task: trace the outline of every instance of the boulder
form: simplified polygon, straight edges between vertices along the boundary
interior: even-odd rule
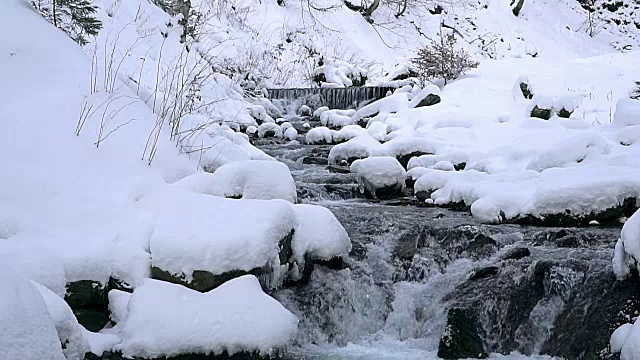
[[[71,308],[79,323],[89,330],[96,332],[100,330],[106,325],[109,320],[108,304],[107,295],[108,290],[106,286],[96,281],[84,280],[71,282],[66,285],[66,289],[65,300]]]
[[[444,359],[484,358],[488,356],[484,348],[482,340],[479,335],[478,325],[474,313],[468,309],[458,308],[451,308],[448,312],[446,329],[440,340],[437,356]]]

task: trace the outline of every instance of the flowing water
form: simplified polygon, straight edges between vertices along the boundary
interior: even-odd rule
[[[353,246],[346,268],[339,270],[316,266],[308,284],[277,291],[274,296],[301,319],[297,338],[289,356],[299,359],[436,359],[442,336],[456,330],[448,316],[449,309],[459,309],[478,325],[475,329],[485,351],[495,358],[541,357],[545,354],[568,358],[609,358],[605,344],[623,305],[638,310],[637,293],[637,278],[632,285],[616,282],[611,274],[612,247],[619,233],[619,228],[548,228],[511,225],[484,225],[477,222],[467,213],[432,207],[417,207],[410,198],[385,201],[366,200],[360,195],[353,175],[330,172],[320,159],[325,159],[331,146],[284,145],[259,139],[258,147],[288,165],[296,182],[300,202],[319,204],[330,209],[349,233]],[[297,129],[305,119],[290,119]],[[508,255],[523,249],[529,252],[523,256]]]

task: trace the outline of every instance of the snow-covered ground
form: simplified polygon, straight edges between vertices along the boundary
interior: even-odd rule
[[[396,18],[394,9],[384,5],[372,15],[373,24],[337,0],[299,1],[192,1],[205,19],[198,42],[181,45],[178,21],[147,0],[95,0],[104,29],[82,49],[32,9],[27,0],[5,0],[0,19],[0,99],[0,289],[0,356],[25,359],[81,359],[85,352],[122,351],[125,355],[155,357],[191,353],[254,351],[269,355],[288,344],[296,330],[297,319],[263,291],[253,275],[240,276],[204,294],[177,285],[149,279],[154,265],[188,282],[196,269],[215,275],[270,266],[274,273],[299,271],[305,260],[342,258],[352,249],[349,236],[330,211],[314,205],[296,205],[296,187],[286,167],[252,146],[246,133],[263,138],[271,135],[295,141],[297,132],[266,99],[244,97],[257,86],[306,86],[314,76],[324,76],[327,86],[347,86],[366,77],[369,84],[387,85],[393,71],[446,26],[455,28],[463,46],[481,65],[447,86],[404,86],[385,98],[358,110],[314,109],[323,126],[309,131],[306,142],[335,144],[329,155],[329,163],[351,162],[363,187],[404,189],[405,170],[396,159],[409,155],[407,174],[415,179],[415,189],[436,205],[464,202],[481,222],[498,222],[528,216],[540,218],[555,214],[587,216],[640,198],[640,105],[629,97],[640,78],[639,36],[635,25],[606,24],[593,39],[581,27],[587,14],[576,1],[528,0],[517,18],[506,1],[484,0],[450,6],[436,0]],[[112,278],[125,283],[133,295],[112,290],[108,297],[114,327],[95,334],[82,328],[64,299],[67,284],[87,279],[104,287]],[[637,218],[629,219],[616,251],[618,276],[626,277],[628,264],[638,257]],[[638,358],[637,325],[621,328],[612,339],[625,360]],[[289,259],[280,259],[282,242],[293,231]],[[532,108],[549,108],[551,119],[530,118]],[[417,107],[427,95],[439,95],[440,104]],[[519,90],[523,81],[534,91],[534,99],[526,99]],[[439,15],[432,12],[437,4],[447,7]]]

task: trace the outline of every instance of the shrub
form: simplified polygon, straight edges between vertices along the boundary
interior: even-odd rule
[[[467,52],[461,49],[457,50],[455,48],[456,40],[454,34],[444,35],[441,32],[439,40],[432,40],[431,44],[419,50],[417,57],[411,59],[423,84],[430,80],[440,78],[444,79],[445,86],[448,81],[457,78],[470,69],[477,67],[478,63],[472,60]]]

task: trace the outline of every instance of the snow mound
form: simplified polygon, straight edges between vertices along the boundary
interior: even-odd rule
[[[358,125],[348,125],[337,131],[333,130],[333,141],[336,143],[347,141],[358,136],[365,135],[369,135],[369,132],[365,129]]]
[[[636,100],[621,98],[617,103],[615,112],[613,120],[613,124],[623,126],[640,125],[640,101]]]
[[[292,339],[297,327],[297,318],[274,299],[263,293],[257,278],[247,275],[229,281],[217,288],[206,293],[200,293],[182,286],[149,279],[134,291],[128,304],[127,318],[115,328],[121,332],[123,341],[116,347],[127,357],[159,358],[176,356],[182,354],[220,354],[225,351],[231,354],[242,352],[258,352],[262,355],[270,355],[278,348],[285,346]]]
[[[225,164],[217,169],[210,178],[214,184],[209,185],[212,190],[210,194],[219,196],[248,199],[280,199],[295,203],[297,198],[295,183],[288,168],[285,164],[276,161],[254,160],[241,161]]]
[[[291,126],[291,127],[286,128],[286,129],[284,132],[283,137],[285,140],[292,141],[296,140],[298,136],[298,133],[296,129]]]
[[[354,159],[359,159],[366,158],[373,155],[382,145],[371,136],[368,134],[364,135],[358,136],[344,143],[332,147],[328,157],[329,164],[335,164],[344,161],[350,161]]]
[[[327,59],[323,59],[323,65],[316,68],[314,72],[314,76],[324,75],[324,80],[320,85],[324,87],[347,87],[354,86],[354,80],[357,85],[364,85],[364,80],[367,76],[367,70],[337,59],[325,58]]]
[[[84,334],[88,331],[79,324],[71,309],[64,299],[54,293],[45,287],[35,282],[32,282],[43,298],[47,307],[47,309],[56,328],[60,342],[65,345],[63,352],[67,360],[83,360],[86,353],[90,351],[90,345],[88,340]]]
[[[356,112],[356,110],[349,109],[347,110],[324,110],[320,113],[319,117],[322,125],[332,128],[340,128],[348,125],[352,125],[357,123],[357,121],[352,119],[352,117]]]
[[[406,172],[400,163],[393,157],[372,157],[354,161],[350,168],[351,172],[356,174],[360,190],[363,193],[367,191],[375,197],[378,190],[383,189],[388,189],[398,191],[404,191],[407,176]]]
[[[640,318],[635,321],[634,325],[628,324],[624,324],[616,329],[612,335],[610,342],[612,353],[620,353],[620,360],[635,360],[640,359]]]
[[[328,128],[323,126],[321,127],[317,127],[310,130],[306,135],[306,143],[311,145],[314,144],[331,144],[333,141],[332,131]]]
[[[29,280],[9,268],[0,266],[0,317],[0,347],[4,359],[39,360],[45,359],[56,360],[65,360],[54,322],[49,313],[45,302],[39,292]]]
[[[277,200],[233,200],[182,191],[167,192],[144,197],[141,201],[141,206],[153,215],[150,235],[150,248],[152,265],[182,278],[187,282],[191,282],[194,270],[207,271],[215,275],[221,274],[233,270],[249,271],[270,264],[275,270],[279,265],[280,242],[297,226],[297,221],[290,204]]]
[[[304,266],[305,258],[328,260],[336,257],[348,255],[351,249],[351,241],[346,231],[330,210],[320,206],[303,204],[299,204],[293,206],[298,222],[292,241],[293,259],[299,264]]]
[[[620,237],[617,242],[615,248],[615,252],[613,260],[613,267],[615,275],[619,279],[625,279],[630,276],[630,267],[637,267],[638,265],[637,261],[640,259],[640,209],[626,221],[622,229]]]
[[[258,134],[259,138],[272,137],[282,138],[282,130],[280,126],[274,123],[270,122],[265,122],[258,127]]]

